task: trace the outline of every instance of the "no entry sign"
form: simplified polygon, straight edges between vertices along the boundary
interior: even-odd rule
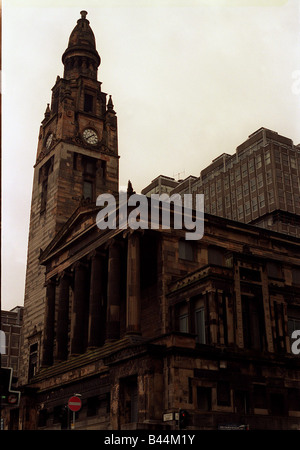
[[[76,396],[74,396],[70,398],[68,402],[68,406],[71,411],[76,412],[80,410],[81,408],[82,403],[80,398]]]

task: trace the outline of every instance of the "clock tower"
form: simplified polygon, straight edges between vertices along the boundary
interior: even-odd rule
[[[101,59],[97,51],[94,34],[86,17],[87,11],[81,11],[81,16],[70,36],[67,48],[61,57],[64,68],[63,78],[58,76],[52,91],[51,103],[47,105],[39,131],[37,153],[34,171],[27,260],[24,307],[24,322],[22,340],[22,358],[19,384],[26,384],[28,380],[40,366],[41,348],[45,303],[44,269],[39,263],[40,252],[45,248],[80,205],[95,202],[98,195],[104,192],[118,194],[119,161],[117,135],[117,120],[111,96],[107,100],[107,94],[102,91],[101,84],[96,78]]]

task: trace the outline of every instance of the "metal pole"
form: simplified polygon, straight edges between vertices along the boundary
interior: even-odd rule
[[[73,411],[73,429],[75,429],[75,411]]]

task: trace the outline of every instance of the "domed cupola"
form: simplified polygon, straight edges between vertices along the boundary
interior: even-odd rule
[[[76,79],[81,75],[95,79],[97,79],[97,70],[100,64],[101,59],[96,49],[95,37],[93,32],[86,17],[87,13],[86,11],[81,11],[81,17],[78,21],[70,36],[67,48],[62,57],[62,61],[64,65],[64,79]]]

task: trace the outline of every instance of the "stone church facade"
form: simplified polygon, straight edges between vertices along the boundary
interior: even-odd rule
[[[102,193],[118,194],[118,167],[117,120],[112,101],[101,89],[97,76],[100,59],[86,14],[83,10],[63,55],[64,78],[57,78],[40,130],[33,185],[25,295],[21,372],[18,384],[22,392],[18,423],[19,429],[65,429],[70,427],[71,417],[67,407],[68,399],[76,393],[81,395],[82,407],[76,415],[76,429],[123,429],[178,430],[177,413],[183,409],[187,412],[187,429],[217,429],[232,423],[252,429],[298,429],[300,425],[300,359],[292,351],[291,333],[300,326],[300,238],[205,213],[203,239],[187,242],[184,229],[99,229],[96,220],[100,207],[95,205],[97,196]]]

